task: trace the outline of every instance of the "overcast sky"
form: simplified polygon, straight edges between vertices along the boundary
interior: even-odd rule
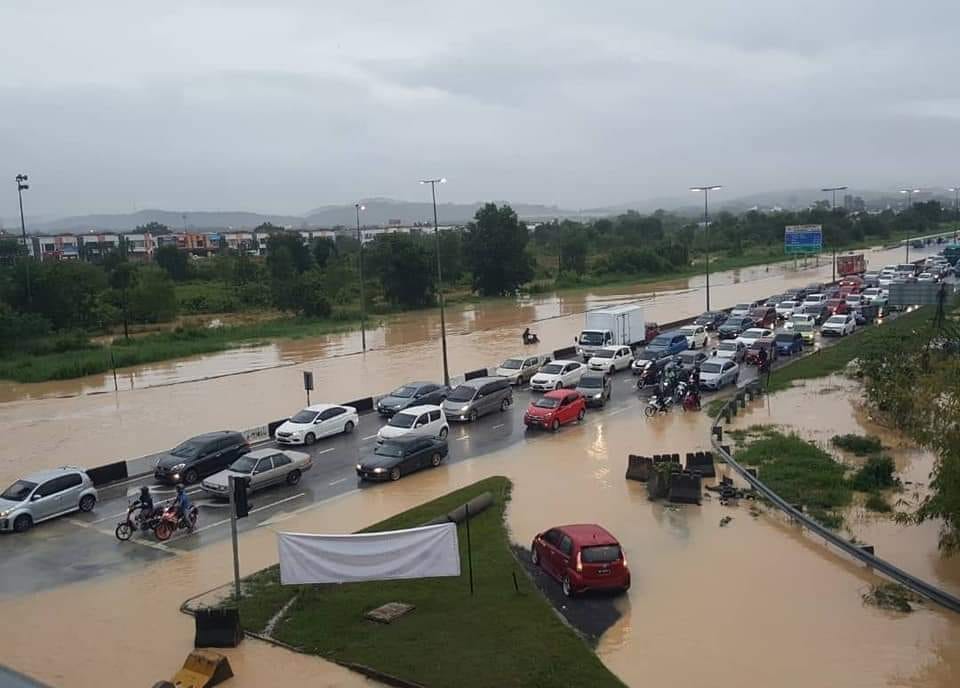
[[[299,214],[317,206],[376,196],[422,200],[429,198],[417,178],[446,175],[442,201],[501,199],[583,208],[684,193],[691,184],[721,183],[730,197],[765,190],[847,184],[860,188],[941,187],[959,183],[960,97],[958,86],[960,4],[953,0],[860,0],[612,1],[466,2],[279,0],[268,2],[32,0],[0,5],[0,174],[9,181],[0,195],[0,218],[16,214],[15,173],[29,172],[28,214],[49,216],[144,209],[248,210]]]

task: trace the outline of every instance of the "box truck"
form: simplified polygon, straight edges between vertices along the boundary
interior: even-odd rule
[[[841,277],[857,274],[863,274],[866,270],[866,262],[864,254],[858,254],[837,256],[837,275]]]
[[[601,348],[612,345],[627,345],[635,348],[643,344],[646,336],[646,325],[642,307],[635,305],[628,305],[618,307],[589,311],[585,315],[585,326],[579,336],[575,338],[577,346],[577,354],[587,361]]]

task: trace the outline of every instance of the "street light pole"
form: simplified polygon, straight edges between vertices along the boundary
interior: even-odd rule
[[[24,174],[18,174],[15,179],[17,183],[21,224],[22,237],[24,248],[27,253],[25,261],[26,292],[28,304],[32,304],[32,294],[30,282],[30,248],[27,242],[27,237],[25,229],[25,222],[22,195],[23,191],[29,189],[28,180],[28,175]]]
[[[437,211],[436,196],[436,185],[446,183],[445,178],[419,180],[421,184],[430,184],[432,193],[436,252],[438,300],[440,308],[441,326],[442,357],[444,384],[448,386],[450,381],[448,367],[447,348],[445,328],[445,308],[440,251],[440,240]]]
[[[955,220],[960,220],[960,186],[952,187],[948,190],[955,193]]]
[[[913,194],[920,192],[920,189],[912,188],[907,188],[903,189],[900,189],[900,193],[907,195],[907,210],[912,209],[913,206],[912,199]],[[910,239],[909,236],[905,238],[906,258],[905,262],[909,263]]]
[[[365,206],[359,203],[355,203],[356,215],[357,238],[359,243],[359,272],[360,290],[361,312],[361,328],[362,352],[365,353],[366,348],[365,325],[365,306],[364,289],[363,266],[363,242],[361,234],[360,221],[360,211],[365,210]]]
[[[690,187],[691,191],[704,193],[704,222],[706,254],[705,267],[706,297],[706,310],[710,312],[710,268],[709,264],[710,260],[709,227],[708,198],[710,191],[716,191],[723,187],[719,185],[712,185],[708,186],[700,186]]]

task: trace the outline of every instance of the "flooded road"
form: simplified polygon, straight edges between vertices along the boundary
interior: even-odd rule
[[[597,650],[603,661],[629,685],[794,686],[907,686],[941,688],[956,686],[960,668],[960,617],[930,608],[904,616],[862,606],[859,595],[875,578],[866,570],[833,555],[774,516],[750,517],[746,507],[725,507],[708,500],[700,507],[672,507],[648,503],[644,485],[623,480],[627,453],[683,452],[707,447],[708,421],[703,414],[674,414],[648,421],[631,411],[589,418],[584,424],[478,459],[444,466],[272,518],[268,526],[240,535],[241,571],[246,574],[276,561],[275,530],[310,532],[349,532],[489,475],[508,475],[515,485],[507,516],[512,540],[526,547],[535,533],[558,523],[600,522],[622,541],[633,573],[634,588],[616,602],[624,615],[601,639]],[[65,586],[51,591],[0,599],[0,615],[18,623],[0,625],[0,645],[10,666],[65,688],[110,685],[144,685],[173,672],[191,647],[192,622],[177,609],[184,599],[230,580],[230,542],[223,542],[147,565],[131,574]],[[256,671],[261,685],[306,686],[305,671],[323,672],[310,685],[354,685],[334,667],[246,642],[231,652],[239,686],[253,685],[248,678]],[[148,619],[152,629],[149,644],[132,632]],[[84,634],[63,619],[83,619]],[[734,518],[725,529],[717,524],[725,514]]]
[[[0,449],[0,482],[9,482],[26,470],[68,463],[90,466],[141,456],[168,448],[188,436],[212,429],[244,429],[292,414],[304,401],[301,370],[313,370],[316,388],[312,400],[340,402],[386,391],[413,378],[441,379],[438,312],[430,309],[390,317],[367,337],[374,349],[365,355],[346,355],[359,349],[359,332],[307,339],[280,341],[270,345],[119,371],[120,393],[76,396],[113,388],[112,377],[101,375],[76,380],[24,385],[0,384],[0,420],[7,440]],[[518,351],[519,332],[528,324],[541,337],[543,351],[568,346],[584,324],[583,310],[633,301],[643,303],[647,319],[664,322],[694,315],[704,310],[703,277],[670,282],[592,290],[588,293],[550,295],[520,301],[496,300],[467,305],[451,305],[447,316],[450,375],[494,364]],[[831,277],[829,262],[794,273],[787,263],[711,275],[711,300],[715,309]],[[902,249],[868,251],[871,267],[901,260]],[[227,376],[175,385],[170,383],[219,375]]]

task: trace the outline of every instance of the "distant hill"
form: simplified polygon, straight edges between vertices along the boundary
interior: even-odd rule
[[[173,231],[182,230],[185,222],[189,229],[194,230],[237,228],[252,228],[265,222],[269,222],[279,226],[291,226],[298,227],[304,225],[304,218],[290,215],[278,215],[231,211],[187,211],[143,210],[135,213],[121,214],[103,214],[69,217],[33,225],[31,230],[35,232],[57,231],[84,232],[93,229],[109,231],[128,231],[150,222],[157,222],[168,226]]]

